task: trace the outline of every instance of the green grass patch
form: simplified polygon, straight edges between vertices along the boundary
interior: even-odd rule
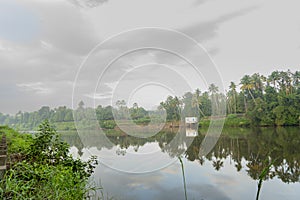
[[[30,134],[21,134],[14,130],[6,126],[2,126],[1,128],[0,126],[0,132],[4,133],[6,136],[8,148],[8,154],[12,154],[16,153],[23,152],[27,149],[28,149],[32,142],[32,135]]]
[[[224,127],[250,127],[251,123],[251,121],[245,117],[238,116],[233,114],[229,114],[225,119],[224,123]],[[202,127],[209,127],[211,120],[210,118],[202,118],[199,123],[199,126]]]

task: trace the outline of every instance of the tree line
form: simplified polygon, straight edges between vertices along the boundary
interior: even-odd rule
[[[226,114],[232,117],[241,115],[247,118],[251,121],[251,125],[256,126],[282,126],[299,125],[300,115],[300,71],[292,72],[289,70],[285,71],[275,71],[270,74],[271,75],[265,76],[258,73],[243,76],[238,84],[231,82],[225,94],[220,92],[218,87],[214,84],[210,84],[207,91],[202,93],[198,88],[194,93],[188,92],[182,98],[169,96],[166,101],[160,104],[167,112],[169,120],[179,120],[183,113],[190,113],[198,109],[200,117],[208,117],[212,115],[222,115],[224,112],[221,106],[226,104]]]
[[[214,84],[210,84],[207,91],[202,92],[198,88],[193,92],[187,92],[182,97],[170,96],[158,106],[157,110],[166,110],[167,121],[178,121],[187,116],[198,116],[201,118],[208,118],[213,115],[230,115],[232,117],[242,116],[250,120],[252,126],[280,126],[299,125],[300,107],[300,71],[292,72],[289,70],[285,71],[274,71],[267,76],[256,73],[249,75],[244,75],[238,84],[231,82],[225,93],[220,92],[218,87]],[[37,111],[31,112],[18,112],[15,116],[0,114],[0,124],[17,125],[22,125],[23,128],[34,128],[44,120],[47,119],[52,122],[73,122],[73,110],[64,106],[52,109],[48,106],[44,106]],[[149,111],[135,103],[129,108],[124,100],[118,100],[115,106],[103,106],[99,105],[96,109],[96,117],[101,122],[112,121],[116,118],[123,120],[129,120],[130,118],[135,121],[146,122],[150,120],[149,114],[156,111]],[[81,101],[75,111],[80,114],[76,120],[84,120],[89,115],[93,115],[95,110],[84,106],[84,102]]]
[[[130,119],[136,120],[145,121],[149,120],[149,111],[147,111],[142,107],[138,106],[135,102],[132,107],[128,108],[124,100],[116,102],[116,107],[99,105],[96,109],[85,107],[84,102],[80,101],[78,105],[78,108],[74,110],[66,107],[67,106],[61,106],[57,108],[52,109],[48,106],[43,106],[37,111],[29,112],[25,112],[19,111],[17,114],[13,115],[4,114],[0,113],[0,124],[9,125],[16,128],[25,129],[33,129],[46,119],[53,123],[70,122],[74,122],[74,115],[76,120],[84,123],[88,119],[92,119],[95,112],[98,121],[100,122],[100,125],[109,128],[114,128],[115,124],[113,121],[116,118],[125,120],[129,117],[124,113],[129,112]]]

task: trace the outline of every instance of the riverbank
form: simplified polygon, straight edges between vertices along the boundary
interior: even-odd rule
[[[54,128],[59,131],[76,131],[77,129],[90,130],[94,130],[100,128],[104,131],[107,136],[121,136],[125,134],[117,125],[114,120],[107,120],[99,122],[99,126],[96,126],[95,123],[80,122],[75,125],[74,121],[62,122],[56,122],[52,123]],[[284,127],[284,125],[279,126],[275,124],[271,121],[267,123],[266,122],[254,125],[252,121],[244,114],[230,114],[225,117],[224,126],[229,128],[232,127],[241,127],[239,128],[248,127],[256,128],[263,127]],[[165,123],[165,125],[161,131],[176,131],[179,127],[179,121],[170,121]],[[199,128],[206,128],[210,126],[211,121],[212,117],[202,117],[199,122]],[[23,128],[27,126],[17,126],[12,128],[14,128],[22,132],[31,131],[36,131],[38,128],[31,129]],[[144,126],[149,123],[143,121],[141,122],[135,122],[140,126]],[[120,122],[124,125],[129,124],[127,120],[123,122]],[[287,126],[299,126],[299,124],[295,123]],[[215,119],[218,120],[218,118]]]
[[[241,115],[229,114],[231,115],[227,115],[224,122],[224,127],[251,127],[251,120],[244,116],[245,115]],[[199,127],[207,127],[209,126],[211,121],[211,117],[210,117],[201,118],[201,119],[199,123]],[[257,127],[259,127],[258,125]]]
[[[230,114],[226,116],[224,123],[224,127],[250,127],[254,128],[273,127],[299,127],[300,125],[300,119],[299,117],[299,122],[295,121],[287,123],[280,124],[276,124],[276,122],[272,120],[256,122],[254,122],[255,120],[250,117],[245,115],[246,114]],[[199,127],[208,127],[210,123],[211,119],[211,117],[204,117],[206,118],[202,118],[199,123]]]
[[[277,126],[273,123],[266,123],[258,124],[254,125],[248,117],[247,117],[243,114],[230,114],[225,117],[224,126],[225,127],[252,127],[256,128],[263,127],[274,127]],[[106,134],[115,134],[112,132],[120,132],[120,128],[117,126],[113,120],[108,120],[101,123],[100,127],[104,130]],[[55,126],[57,130],[66,131],[74,130],[75,132],[76,128],[74,122],[60,122],[58,123],[54,123]],[[174,121],[172,122],[166,122],[165,126],[164,126],[163,130],[168,131],[170,131],[179,127],[179,121]],[[199,124],[199,128],[204,127],[202,128],[209,127],[211,121],[211,117],[204,117],[200,119]],[[137,125],[147,125],[147,123],[141,123]],[[293,126],[299,126],[298,124],[294,124]],[[91,127],[94,128],[96,127]]]
[[[8,127],[0,126],[0,133],[1,135],[5,134],[7,141],[7,169],[2,180],[0,180],[0,199],[82,199],[88,196],[90,192],[93,188],[89,186],[88,178],[92,173],[95,166],[95,158],[85,162],[78,159],[74,159],[68,155],[69,148],[68,144],[60,140],[55,130],[51,128],[48,122],[44,122],[40,127],[39,131],[34,137],[30,134],[21,134],[14,130]]]

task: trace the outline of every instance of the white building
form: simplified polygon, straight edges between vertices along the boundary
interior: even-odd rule
[[[196,117],[186,117],[185,119],[185,123],[197,123],[198,122],[198,118]]]

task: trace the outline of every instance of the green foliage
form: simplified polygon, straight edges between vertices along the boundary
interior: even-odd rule
[[[244,117],[237,117],[236,115],[232,115],[227,118],[226,119],[224,125],[226,127],[249,127],[250,125],[250,120]]]
[[[114,119],[113,114],[113,107],[111,106],[101,107],[103,106],[98,106],[96,110],[97,119],[100,121],[108,120],[112,120]]]
[[[52,123],[57,122],[68,122],[73,121],[73,111],[65,106],[61,106],[57,108],[51,109],[47,106],[42,106],[38,111],[30,112],[22,112],[20,111],[14,116],[0,114],[0,124],[4,124],[9,125],[14,128],[16,128],[24,130],[34,130],[41,123],[46,119],[49,119]]]
[[[210,119],[206,118],[202,118],[199,122],[199,127],[209,127],[210,123]]]
[[[108,129],[114,129],[116,126],[116,124],[114,120],[109,120],[105,121],[100,121],[99,123],[101,127],[101,128]]]
[[[83,199],[88,191],[87,192],[86,185],[86,181],[80,178],[80,174],[77,172],[73,172],[71,167],[60,165],[55,166],[46,164],[36,163],[31,164],[24,161],[17,164],[8,172],[5,178],[5,182],[3,190],[0,194],[1,198],[14,199]]]
[[[51,127],[49,123],[46,119],[39,127],[39,132],[36,134],[32,144],[29,148],[27,154],[27,156],[30,160],[35,162],[39,162],[43,164],[52,164],[54,165],[65,161],[65,159],[69,159],[68,154],[69,145],[65,142],[61,141],[59,136],[53,127]]]
[[[68,122],[58,122],[52,123],[54,128],[57,130],[64,131],[68,131],[72,130],[74,131],[76,130],[75,123],[72,121]]]
[[[167,120],[170,121],[175,121],[180,120],[180,115],[181,111],[180,106],[182,103],[179,99],[180,98],[176,97],[168,96],[166,101],[160,103],[161,108],[165,109],[167,114]]]
[[[227,114],[227,119],[230,120],[238,118],[239,117],[235,114],[229,114],[228,116]]]
[[[8,149],[8,153],[11,154],[22,152],[23,152],[27,149],[28,149],[32,142],[32,136],[29,134],[21,134],[14,130],[6,126],[0,128],[0,131],[5,133],[6,134]]]
[[[22,155],[22,161],[16,163],[12,163],[11,167],[6,173],[4,179],[0,182],[1,186],[0,197],[4,199],[84,199],[93,188],[88,186],[88,179],[92,173],[97,163],[96,157],[93,157],[85,163],[79,159],[73,159],[69,154],[69,145],[61,140],[55,129],[52,128],[46,119],[39,127],[39,131],[34,138],[31,138],[26,145],[22,145],[27,138],[22,136],[16,132],[10,130],[6,132],[9,140],[9,147],[11,151]],[[16,142],[18,147],[12,147]],[[21,139],[14,140],[15,136]],[[20,142],[22,138],[24,140]]]
[[[137,103],[135,103],[132,108],[129,109],[129,111],[131,119],[136,120],[142,119],[147,117],[148,113],[144,108],[140,107],[138,107]]]
[[[137,124],[146,125],[149,123],[150,123],[151,119],[150,121],[150,118],[140,118],[133,121]]]
[[[288,70],[286,71],[276,71],[271,73],[267,78],[256,73],[251,76],[245,75],[241,80],[241,88],[244,95],[244,104],[246,115],[251,121],[251,126],[294,126],[299,124],[300,109],[299,76],[299,70],[294,73]]]
[[[247,118],[243,116],[239,116],[235,114],[231,114],[227,116],[224,123],[224,127],[249,127],[251,123],[251,121]],[[210,124],[210,118],[202,118],[199,123],[199,126],[202,127],[208,127]]]

